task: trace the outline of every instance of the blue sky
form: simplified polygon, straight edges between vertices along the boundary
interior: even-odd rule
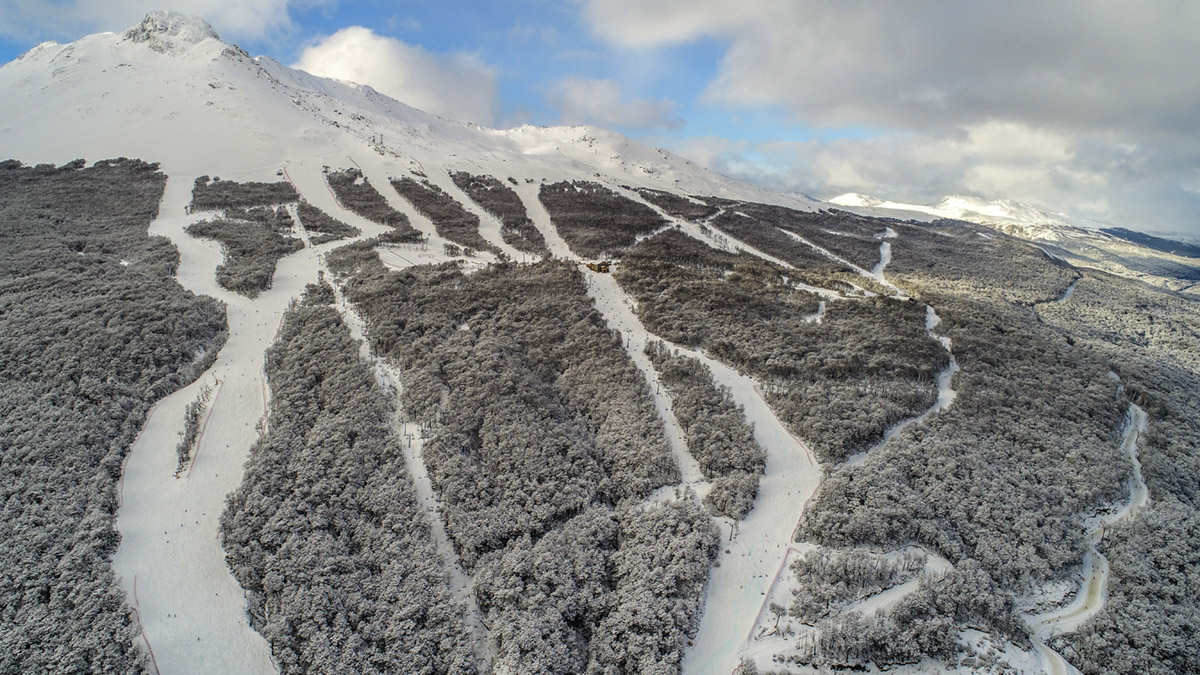
[[[741,0],[735,5],[725,0],[441,0],[178,0],[166,8],[155,0],[0,0],[0,59],[6,62],[42,40],[70,41],[86,34],[134,26],[149,9],[170,9],[207,18],[225,40],[321,75],[360,81],[430,112],[489,125],[593,123],[676,152],[715,170],[774,189],[827,197],[854,191],[900,201],[933,203],[951,194],[1020,201],[1081,220],[1200,238],[1200,75],[1200,3],[1188,0],[967,3],[951,0],[881,3],[870,0]]]

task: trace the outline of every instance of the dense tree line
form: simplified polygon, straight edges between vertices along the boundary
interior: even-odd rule
[[[274,183],[256,182],[240,182],[223,180],[205,175],[197,178],[194,183],[191,207],[194,211],[211,210],[221,210],[262,206],[280,205],[298,201],[299,197],[291,183],[283,181]]]
[[[230,566],[242,587],[249,591],[252,623],[269,641],[283,673],[334,672],[377,673],[473,673],[469,635],[463,626],[463,607],[450,598],[447,578],[441,569],[421,504],[417,502],[397,439],[388,424],[388,411],[381,391],[336,310],[324,303],[333,293],[313,285],[302,301],[287,311],[277,342],[268,350],[266,372],[272,391],[269,431],[251,450],[242,485],[231,495],[220,527]]]
[[[967,227],[940,226],[902,226],[893,247],[892,280],[913,294],[936,305],[961,368],[953,383],[958,393],[954,405],[920,424],[908,427],[859,466],[847,466],[828,474],[808,507],[799,537],[831,546],[867,545],[886,550],[915,541],[951,560],[959,574],[970,574],[971,591],[965,595],[947,586],[954,578],[925,580],[931,594],[951,593],[952,601],[925,603],[923,611],[936,611],[954,626],[975,626],[1024,644],[1025,628],[1012,618],[1015,599],[1050,581],[1068,578],[1085,551],[1083,519],[1128,498],[1129,463],[1119,449],[1126,406],[1108,373],[1110,364],[1074,344],[1070,337],[1040,322],[1029,307],[1039,299],[1058,297],[1074,274],[1032,247],[1002,238],[984,239]],[[886,641],[869,645],[854,658],[894,658]],[[945,656],[936,642],[915,653]],[[844,634],[870,633],[860,627]]]
[[[557,230],[574,253],[582,257],[595,258],[615,256],[634,243],[638,235],[647,234],[668,224],[653,209],[618,194],[600,184],[584,181],[563,182],[541,185],[539,196]]]
[[[651,203],[674,217],[693,222],[701,222],[717,214],[720,208],[702,200],[691,199],[681,195],[665,191],[647,188],[637,188],[638,194]]]
[[[480,221],[477,215],[470,212],[437,186],[424,179],[418,181],[411,177],[405,176],[398,179],[392,179],[391,183],[398,193],[414,205],[417,210],[432,221],[439,235],[468,249],[489,251],[495,253],[499,252],[498,248],[483,238],[479,231]]]
[[[252,214],[242,214],[245,218],[237,218],[236,214],[228,217],[194,223],[185,229],[193,236],[216,240],[221,243],[226,258],[216,269],[216,279],[222,287],[252,298],[271,287],[276,264],[280,258],[304,248],[303,240],[280,234],[281,224],[276,218],[281,212],[287,220],[287,229],[291,230],[291,220],[284,209],[268,209],[271,213],[270,220],[252,219]]]
[[[414,228],[404,214],[395,210],[358,169],[351,168],[338,171],[327,171],[325,175],[328,184],[344,207],[353,212],[376,223],[394,228],[398,236],[405,241],[417,242],[422,238],[420,232]]]
[[[196,398],[187,404],[185,411],[185,427],[181,439],[176,448],[176,452],[178,460],[175,475],[178,478],[186,466],[190,463],[194,449],[199,437],[201,420],[207,408],[212,390],[207,383],[202,386]]]
[[[677,672],[683,637],[694,628],[711,545],[696,545],[715,536],[703,512],[691,507],[656,509],[644,517],[637,504],[654,489],[679,479],[644,379],[588,298],[581,273],[570,265],[547,260],[531,265],[500,264],[466,275],[453,263],[394,272],[385,269],[367,243],[337,250],[329,263],[344,280],[347,296],[364,317],[373,350],[399,365],[404,383],[402,401],[406,416],[425,428],[424,458],[460,561],[478,577],[478,596],[496,648],[495,668],[517,672],[575,673],[587,668],[606,673],[610,663],[664,663],[659,672]],[[656,570],[681,566],[670,584],[655,579]],[[678,552],[665,532],[690,533]],[[620,647],[604,642],[618,627],[624,636]],[[652,624],[635,619],[654,616]]]
[[[916,663],[927,657],[954,663],[961,649],[956,639],[960,626],[984,626],[1016,636],[1024,628],[1012,603],[996,603],[993,582],[989,576],[973,563],[965,562],[956,569],[937,577],[923,577],[916,591],[899,600],[895,606],[870,616],[854,611],[824,618],[816,622],[816,631],[798,638],[799,654],[794,658],[804,664],[837,670],[856,670],[871,662],[883,669],[895,665]]]
[[[689,450],[696,459],[705,478],[713,482],[713,488],[704,500],[719,513],[739,521],[750,511],[757,493],[759,479],[764,472],[766,454],[754,438],[752,425],[747,424],[743,408],[734,401],[727,387],[717,386],[708,367],[695,359],[675,353],[657,340],[646,345],[645,350],[671,396],[673,412],[684,430]]]
[[[818,621],[836,613],[838,607],[863,599],[914,578],[925,566],[925,556],[915,553],[906,553],[899,556],[886,556],[856,549],[836,550],[817,548],[798,556],[789,568],[798,583],[787,614],[808,625],[814,625]]]
[[[330,216],[320,209],[303,200],[298,203],[297,216],[301,224],[310,234],[310,238],[313,245],[318,245],[345,238],[352,238],[360,235],[360,230]]]
[[[880,242],[888,227],[897,222],[889,219],[867,217],[840,210],[803,211],[775,205],[739,202],[709,198],[707,202],[719,205],[726,210],[743,213],[763,223],[794,233],[844,259],[866,270],[871,270],[880,259]]]
[[[685,640],[698,629],[705,585],[710,565],[717,553],[718,533],[707,513],[691,500],[681,500],[643,510],[636,508],[621,514],[617,549],[611,560],[614,607],[599,624],[590,644],[589,673],[612,675],[628,673],[679,673]]]
[[[1147,412],[1150,421],[1138,447],[1143,476],[1150,491],[1150,504],[1135,517],[1108,531],[1100,549],[1110,562],[1111,575],[1105,607],[1089,624],[1053,642],[1060,653],[1084,673],[1151,673],[1157,675],[1200,671],[1200,657],[1195,648],[1195,627],[1200,624],[1200,494],[1200,346],[1200,315],[1195,301],[1135,281],[1088,270],[1067,302],[1038,305],[1040,319],[1066,332],[1070,339],[1102,356],[1121,378],[1129,396]]]
[[[0,672],[143,672],[143,657],[132,644],[136,629],[110,564],[120,538],[114,527],[121,463],[153,403],[203,373],[224,341],[226,326],[223,306],[211,299],[194,297],[172,279],[179,255],[167,239],[147,236],[148,223],[156,216],[166,179],[153,164],[123,159],[101,161],[87,169],[82,159],[63,166],[24,167],[17,161],[0,162],[0,537],[7,551],[0,569]]]
[[[473,175],[467,172],[458,171],[450,174],[453,181],[469,197],[489,213],[501,221],[501,235],[505,242],[519,250],[533,254],[548,254],[544,237],[528,216],[525,206],[516,192],[494,177],[485,175]]]
[[[846,236],[829,233],[822,227],[812,227],[811,222],[821,220],[821,215],[771,205],[734,201],[708,197],[705,201],[721,208],[720,213],[707,221],[713,228],[784,261],[796,268],[794,272],[804,283],[845,291],[857,287],[877,293],[888,294],[886,288],[786,233],[791,231],[817,245],[833,243],[833,247],[824,247],[834,253],[846,252],[842,259],[862,261],[861,267],[870,270],[879,260],[879,241],[868,241],[866,226],[849,219],[830,218],[848,231]],[[874,227],[880,234],[886,230],[878,224]]]
[[[935,375],[949,363],[945,350],[924,331],[925,307],[915,302],[878,297],[832,303],[819,324],[806,320],[819,307],[816,295],[791,288],[785,272],[754,257],[719,251],[671,229],[629,248],[615,277],[637,302],[637,313],[648,329],[668,341],[702,350],[758,378],[770,403],[783,421],[808,440],[823,461],[837,463],[877,442],[891,426],[928,408],[936,399]]]

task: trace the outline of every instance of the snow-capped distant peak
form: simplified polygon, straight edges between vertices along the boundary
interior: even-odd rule
[[[876,207],[883,203],[883,200],[858,193],[847,193],[830,199],[829,203],[841,206],[854,207]]]
[[[148,13],[141,23],[125,31],[121,36],[124,40],[136,43],[145,43],[153,50],[164,54],[180,53],[192,46],[208,40],[220,40],[219,36],[207,21],[199,17],[186,15],[170,11],[156,10]]]
[[[1036,207],[1005,199],[990,201],[975,197],[958,195],[945,197],[936,205],[926,205],[892,201],[855,193],[847,193],[830,199],[828,203],[848,208],[865,210],[870,215],[899,215],[893,212],[912,212],[926,214],[935,218],[945,218],[982,224],[1012,234],[1035,240],[1059,240],[1062,236],[1063,228],[1079,228],[1066,214],[1047,212]]]

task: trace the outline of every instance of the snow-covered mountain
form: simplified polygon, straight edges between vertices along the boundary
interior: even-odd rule
[[[1190,476],[1200,421],[1188,416],[1200,385],[1194,301],[1084,267],[1163,274],[1186,264],[1023,204],[953,197],[929,207],[846,194],[829,202],[765,191],[611,132],[584,126],[496,130],[439,118],[360,85],[313,76],[223,42],[203,19],[155,11],[130,30],[38,46],[0,69],[0,424],[1,534],[18,563],[0,562],[0,672],[594,672],[717,673],[848,668],[872,672],[1042,672],[1101,671],[1114,659],[1200,667],[1187,645],[1200,611],[1187,602],[1200,517]],[[1143,479],[1138,452],[1157,453]]]
[[[495,130],[443,119],[395,101],[367,86],[317,77],[224,43],[205,20],[169,12],[152,12],[141,24],[121,33],[94,34],[69,44],[43,43],[0,69],[0,134],[4,139],[4,155],[30,162],[66,162],[78,157],[136,157],[161,163],[166,173],[243,175],[249,167],[275,166],[296,158],[345,156],[349,151],[368,148],[408,165],[472,171],[519,178],[594,178],[598,173],[618,183],[807,207],[801,202],[720,176],[666,151],[647,147],[619,134],[590,126],[535,127]]]

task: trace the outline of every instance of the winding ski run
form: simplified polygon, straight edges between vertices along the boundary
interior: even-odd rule
[[[1071,602],[1057,609],[1038,615],[1026,615],[1025,619],[1031,631],[1035,654],[1050,675],[1078,675],[1078,670],[1047,645],[1047,641],[1058,635],[1072,632],[1101,611],[1107,598],[1107,587],[1111,569],[1106,557],[1097,550],[1107,528],[1131,518],[1143,509],[1149,501],[1148,489],[1143,479],[1137,452],[1137,442],[1147,425],[1147,415],[1138,405],[1130,404],[1126,427],[1121,447],[1133,466],[1129,500],[1116,511],[1094,518],[1087,534],[1088,546],[1083,558],[1081,587]]]

